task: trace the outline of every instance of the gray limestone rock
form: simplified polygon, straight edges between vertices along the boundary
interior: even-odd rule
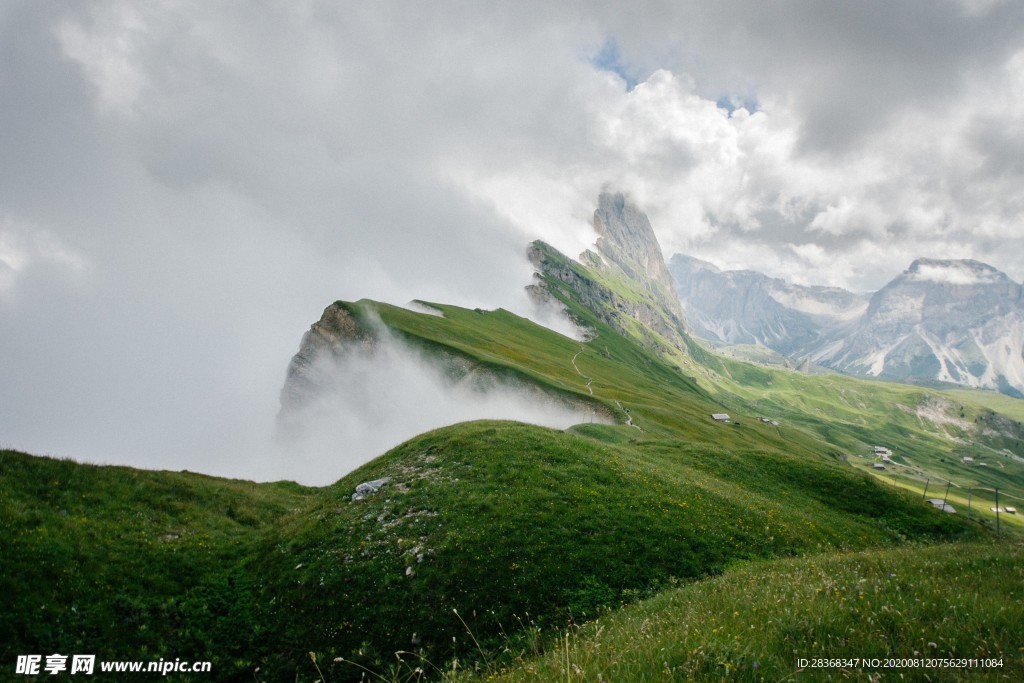
[[[383,478],[361,483],[356,486],[355,493],[352,494],[352,501],[362,500],[372,493],[375,493],[383,487],[389,481],[388,477]]]

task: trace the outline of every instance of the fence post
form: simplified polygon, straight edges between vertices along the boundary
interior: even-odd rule
[[[942,511],[945,512],[946,503],[948,498],[948,492],[952,481],[948,481],[947,484],[946,490],[944,495]]]
[[[971,517],[971,497],[973,489],[969,489],[968,492],[968,519],[972,518]]]
[[[930,483],[930,478],[926,480],[926,484],[922,498],[922,499],[926,499],[927,492],[929,483]]]
[[[995,488],[996,517],[997,519],[997,539],[1001,537],[1000,526],[1000,512],[998,494],[998,488]]]

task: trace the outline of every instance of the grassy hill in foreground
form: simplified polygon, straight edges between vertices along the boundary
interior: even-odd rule
[[[276,551],[263,553],[250,569],[264,581],[257,604],[278,600],[266,619],[295,650],[279,652],[282,664],[314,649],[325,662],[341,656],[375,669],[387,664],[396,650],[420,648],[429,659],[443,661],[472,653],[475,647],[452,610],[458,610],[479,642],[498,647],[501,633],[515,630],[523,618],[546,627],[585,619],[673,582],[713,575],[739,560],[788,556],[827,549],[856,549],[894,545],[908,538],[927,540],[978,537],[979,530],[952,516],[937,514],[915,497],[886,487],[827,458],[816,462],[772,452],[729,453],[717,449],[674,442],[616,443],[630,428],[587,428],[567,433],[513,423],[473,422],[442,429],[413,439],[316,495],[317,503],[268,540]],[[358,481],[388,478],[380,491],[356,502],[350,497]]]
[[[632,441],[629,427],[584,426],[566,433],[515,423],[476,422],[438,430],[412,440],[325,489],[225,481],[194,475],[90,466],[3,452],[4,589],[15,598],[4,607],[6,656],[35,651],[99,651],[109,658],[168,658],[204,652],[226,679],[258,668],[272,681],[309,668],[305,653],[315,650],[323,663],[341,656],[377,670],[385,669],[396,651],[420,649],[433,660],[473,657],[476,648],[465,627],[489,650],[501,648],[501,632],[512,632],[525,620],[548,629],[587,618],[676,582],[712,575],[739,561],[898,544],[905,539],[934,540],[977,537],[980,530],[825,458],[815,463],[773,452],[732,453],[685,443]],[[355,484],[376,477],[389,480],[377,493],[352,501]],[[356,673],[342,663],[321,667],[339,681]]]
[[[814,384],[820,380],[723,361],[696,378],[667,362],[579,310],[596,335],[584,345],[503,311],[483,312],[436,305],[443,317],[367,302],[343,305],[355,313],[372,312],[408,345],[458,354],[480,368],[602,405],[630,425],[581,425],[564,432],[499,421],[455,425],[416,437],[326,488],[235,482],[188,474],[87,466],[4,451],[0,456],[0,590],[14,598],[0,607],[5,662],[26,652],[96,652],[108,658],[191,658],[215,660],[213,680],[251,679],[259,666],[258,680],[320,680],[309,651],[328,680],[357,680],[360,672],[339,657],[385,672],[399,650],[420,650],[434,662],[490,660],[509,642],[530,637],[532,625],[550,632],[678,583],[714,576],[739,563],[832,552],[892,548],[911,540],[921,542],[977,541],[990,535],[982,525],[936,511],[915,495],[881,483],[843,461],[847,451],[898,434],[921,453],[958,447],[944,427],[917,415],[917,394],[876,392],[870,383]],[[379,492],[352,501],[357,483],[387,477]],[[813,645],[801,634],[801,616],[788,632],[798,647]],[[1016,473],[1011,464],[994,475],[1011,487]],[[734,416],[730,424],[715,423],[708,415],[725,410]],[[779,576],[799,577],[798,565],[781,563]],[[997,430],[986,437],[996,447],[1011,438]],[[763,414],[784,418],[778,426],[756,420]],[[965,621],[979,638],[981,624]]]
[[[305,503],[311,490],[288,482],[265,484],[227,480],[190,473],[143,471],[126,467],[96,466],[2,450],[0,454],[0,612],[0,662],[12,672],[17,654],[95,653],[108,659],[217,658],[220,670],[253,655],[237,635],[259,628],[247,612],[249,605],[237,599],[241,585],[253,579],[236,573],[239,562],[255,553],[260,535]]]
[[[1024,551],[1019,545],[953,544],[838,554],[834,553],[741,566],[715,578],[661,593],[657,597],[604,616],[578,629],[567,629],[543,657],[519,650],[514,664],[488,672],[487,681],[600,681],[731,680],[742,681],[819,680],[1020,680],[1024,670],[1024,643],[1020,626],[1024,620]],[[847,659],[839,664],[816,669],[814,659]],[[451,677],[462,682],[476,679],[469,675]]]

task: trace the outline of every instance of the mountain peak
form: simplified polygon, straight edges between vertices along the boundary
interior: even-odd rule
[[[688,255],[677,253],[671,257],[669,264],[670,266],[670,272],[674,272],[677,267],[692,272],[706,272],[714,274],[721,274],[723,271],[715,265],[709,262]]]
[[[971,259],[958,259],[954,260],[923,258],[917,258],[904,273],[904,279],[917,282],[930,282],[949,285],[980,285],[1013,282],[1006,274],[987,264]]]
[[[660,355],[690,354],[695,347],[689,337],[687,325],[659,244],[647,216],[622,193],[601,192],[593,218],[593,226],[598,235],[594,250],[583,251],[577,263],[541,241],[533,242],[528,253],[542,280],[527,289],[539,301],[551,300],[552,291],[545,283],[546,279],[566,284],[576,300],[606,324]]]
[[[834,369],[901,380],[938,381],[1019,393],[1024,387],[1024,361],[1020,341],[1024,336],[1024,289],[1006,274],[990,265],[970,259],[953,260],[918,258],[905,271],[872,296],[867,312],[841,344],[832,348],[820,361]]]
[[[598,206],[594,213],[593,226],[599,236],[596,244],[598,251],[633,277],[643,276],[661,285],[671,295],[668,299],[675,299],[673,281],[664,260],[661,248],[650,222],[645,214],[621,192],[602,192],[598,199]]]
[[[809,356],[813,362],[848,374],[878,376],[905,381],[951,383],[999,390],[1012,395],[1024,394],[1024,287],[995,267],[975,260],[920,258],[869,298],[832,288],[798,286],[750,271],[716,271],[697,259],[676,255],[670,260],[686,316],[699,336],[732,344],[760,344],[789,357]]]

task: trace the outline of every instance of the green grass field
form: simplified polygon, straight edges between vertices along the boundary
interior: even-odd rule
[[[561,289],[572,315],[595,333],[583,344],[504,311],[477,311],[436,304],[443,317],[367,301],[342,303],[357,319],[379,318],[403,344],[456,355],[506,382],[529,383],[614,416],[618,425],[581,424],[564,432],[510,422],[484,421],[449,426],[412,439],[324,488],[238,482],[191,474],[91,466],[0,451],[0,566],[2,662],[28,652],[96,651],[111,659],[195,657],[214,660],[213,680],[356,681],[369,670],[386,680],[415,680],[417,665],[432,671],[478,667],[488,675],[533,676],[540,680],[687,680],[696,677],[779,680],[794,673],[796,655],[833,652],[911,656],[914,650],[1005,657],[1007,671],[1018,671],[1022,633],[1018,612],[996,608],[1019,599],[1019,522],[1002,525],[998,546],[980,494],[976,518],[945,514],[924,503],[915,483],[934,478],[1024,495],[1018,452],[1020,425],[1000,415],[984,397],[755,366],[712,357],[698,347],[681,362],[612,329]],[[937,577],[912,599],[908,587],[930,572],[986,584],[942,604]],[[872,471],[871,445],[891,446],[907,473]],[[382,478],[388,483],[362,500],[351,499],[357,483]],[[962,463],[968,452],[998,463],[981,469]],[[914,621],[941,624],[923,635]],[[710,419],[717,411],[731,414],[728,424]],[[904,591],[886,602],[886,585]],[[935,608],[956,611],[947,624]]]
[[[227,480],[188,473],[142,471],[124,467],[94,466],[0,450],[0,595],[0,660],[10,673],[17,655],[35,653],[98,653],[109,659],[153,659],[209,653],[223,671],[234,659],[253,656],[243,635],[254,627],[246,603],[236,598],[254,578],[238,572],[239,563],[258,550],[257,538],[305,503],[311,491],[292,483],[264,484]]]
[[[520,649],[511,665],[490,667],[483,679],[505,681],[618,681],[713,680],[760,681],[801,680],[861,680],[996,681],[1019,680],[1024,673],[1021,625],[1024,615],[1024,549],[1015,544],[953,544],[848,553],[828,553],[787,560],[753,563],[727,571],[722,576],[666,591],[653,598],[606,615],[579,628],[562,629],[547,652],[539,655]],[[454,680],[475,680],[477,676],[449,676]]]

